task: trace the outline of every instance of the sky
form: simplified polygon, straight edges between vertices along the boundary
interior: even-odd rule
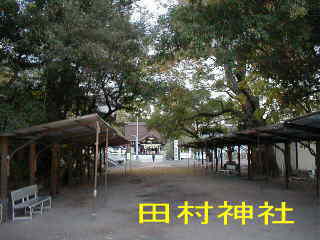
[[[150,24],[156,24],[157,18],[161,15],[165,14],[167,11],[168,6],[174,4],[176,0],[139,0],[137,3],[138,6],[133,18],[135,19],[139,19],[141,17],[145,17]],[[149,15],[146,15],[145,11],[148,11]]]
[[[155,15],[160,15],[165,13],[166,11],[166,7],[165,7],[168,3],[168,1],[166,0],[140,0],[140,1],[139,5],[145,7],[152,13]]]
[[[168,8],[171,4],[172,5],[176,4],[177,0],[139,0],[138,5],[141,9],[137,8],[135,15],[134,13],[134,18],[138,20],[141,17],[146,17],[147,21],[151,25],[155,25],[157,22],[157,18],[162,15],[166,13]],[[185,72],[187,76],[191,77],[195,70],[194,68],[190,71],[189,71],[180,66],[180,68],[178,65],[177,70]],[[220,77],[222,73],[221,69],[215,68],[213,71],[219,79],[218,75]],[[212,92],[212,97],[224,96],[226,94],[224,94],[220,92]],[[187,87],[192,88],[191,84],[187,78],[186,77],[185,82],[185,83]],[[214,65],[212,59],[209,59],[205,62],[210,65]],[[147,16],[142,12],[146,10],[153,16]]]
[[[177,1],[171,0],[140,0],[140,5],[145,7],[151,12],[155,15],[160,15],[165,13],[167,8],[170,4],[173,4]]]

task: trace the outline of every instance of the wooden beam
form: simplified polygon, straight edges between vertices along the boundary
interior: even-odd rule
[[[1,200],[5,200],[7,199],[8,189],[8,166],[9,160],[8,162],[9,152],[9,144],[8,137],[0,136],[0,180],[1,187],[0,192],[0,198]]]
[[[297,129],[302,131],[311,133],[316,134],[320,134],[320,128],[308,126],[302,125],[291,123],[284,123],[285,127],[287,127]]]
[[[273,136],[282,138],[283,140],[283,142],[289,141],[297,138],[295,137],[297,136],[288,134],[276,132],[275,130],[259,130],[260,133],[264,133],[269,134]]]
[[[36,152],[36,144],[32,144],[30,145],[29,154],[29,164],[30,180],[29,178],[30,185],[36,184],[35,183],[36,178],[35,174],[37,170]]]
[[[244,141],[247,142],[252,143],[256,143],[257,141],[256,142],[256,138],[255,136],[249,137],[249,135],[241,133],[236,133],[236,134],[239,138],[239,139]]]
[[[297,136],[296,132],[295,134],[292,134],[280,133],[273,130],[259,130],[259,132],[263,133],[267,133],[272,135],[276,137],[279,137],[283,139],[283,142],[292,141],[296,141],[297,139],[297,137],[301,140],[304,141],[308,141],[316,139],[319,139],[319,137],[311,136],[310,134],[305,136]]]

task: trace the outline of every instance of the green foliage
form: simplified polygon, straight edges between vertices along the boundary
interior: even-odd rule
[[[107,117],[119,109],[133,110],[135,105],[131,102],[142,102],[146,99],[152,98],[152,84],[142,70],[145,55],[144,40],[144,26],[131,22],[130,18],[133,1],[123,1],[101,0],[92,1],[84,0],[53,0],[45,1],[41,0],[21,1],[8,0],[0,2],[0,7],[3,11],[0,21],[0,68],[9,70],[1,70],[0,79],[4,88],[17,88],[22,80],[21,75],[25,70],[32,71],[37,71],[37,78],[31,81],[43,91],[45,102],[45,118],[49,121],[62,119],[69,115],[81,115],[101,110],[97,106],[106,105],[103,112]],[[16,107],[10,106],[13,112],[20,111]],[[12,98],[10,91],[5,97]],[[6,71],[10,71],[10,75],[6,74]],[[27,94],[32,95],[32,91]]]
[[[210,91],[207,87],[203,88],[195,83],[191,89],[184,86],[184,82],[179,83],[179,81],[168,82],[167,91],[157,98],[158,101],[155,107],[155,110],[151,117],[147,122],[149,127],[157,129],[161,133],[167,138],[171,139],[175,139],[187,136],[194,138],[198,138],[209,132],[212,134],[222,132],[223,128],[220,123],[223,118],[221,112],[224,111],[225,103],[222,99],[212,99]]]
[[[245,65],[250,65],[251,70],[260,74],[264,77],[273,79],[274,87],[279,84],[283,90],[293,96],[290,100],[303,99],[320,91],[319,78],[319,61],[320,55],[317,49],[320,44],[319,32],[320,14],[320,6],[317,0],[309,0],[297,1],[293,0],[279,1],[224,0],[218,1],[205,1],[197,0],[172,9],[170,13],[166,18],[166,24],[170,25],[167,36],[162,34],[162,39],[169,38],[173,43],[168,48],[165,42],[159,45],[160,52],[159,56],[163,57],[177,52],[178,59],[182,52],[185,56],[194,58],[215,55],[218,65],[229,64],[238,71]]]
[[[160,19],[159,23],[162,28],[158,35],[156,47],[158,51],[156,60],[161,64],[166,63],[175,63],[184,59],[203,62],[209,58],[214,59],[215,65],[223,68],[224,77],[217,77],[213,66],[205,69],[198,69],[198,77],[193,78],[195,86],[214,92],[223,92],[228,96],[224,98],[224,109],[233,109],[225,115],[233,118],[228,121],[240,128],[253,127],[270,123],[277,122],[281,119],[318,109],[320,88],[319,81],[319,37],[320,6],[313,0],[294,1],[290,0],[282,1],[220,0],[205,1],[196,0],[171,8],[168,14]],[[209,115],[215,110],[207,104],[205,111]]]
[[[20,82],[19,86],[12,86],[8,89],[7,85],[1,84],[0,85],[0,132],[8,132],[18,128],[28,127],[29,126],[46,122],[45,106],[45,102],[44,93],[41,88],[32,84],[33,83],[23,78]]]

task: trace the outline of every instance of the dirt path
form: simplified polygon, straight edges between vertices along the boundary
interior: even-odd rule
[[[162,168],[142,168],[133,170],[129,176],[124,177],[121,172],[113,172],[109,178],[109,186],[107,190],[100,187],[98,200],[95,205],[92,199],[91,186],[84,186],[63,190],[59,197],[53,200],[53,209],[41,216],[37,216],[32,220],[0,225],[0,240],[106,240],[110,239],[121,240],[182,240],[243,239],[267,239],[314,240],[319,239],[320,231],[320,204],[314,200],[313,193],[289,190],[284,190],[282,186],[249,181],[234,177],[205,174],[203,170],[174,167],[164,167]],[[214,208],[210,212],[208,225],[199,224],[203,220],[195,216],[191,217],[188,225],[183,225],[183,220],[176,217],[180,212],[176,207],[189,200],[191,205],[203,205],[204,200],[215,206],[222,205],[226,199],[234,204],[244,201],[248,204],[256,206],[261,205],[264,201],[268,201],[277,206],[283,201],[287,201],[289,206],[295,209],[293,213],[288,213],[288,218],[295,220],[295,224],[283,224],[264,226],[261,218],[255,218],[248,221],[247,225],[241,226],[240,220],[230,220],[230,225],[224,226],[222,219],[216,219],[217,214],[221,213],[221,209]],[[155,223],[138,224],[138,203],[169,203],[171,207],[171,224]],[[93,213],[96,208],[96,214]]]

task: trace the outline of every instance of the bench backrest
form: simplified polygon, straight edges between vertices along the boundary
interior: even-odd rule
[[[227,170],[236,170],[236,166],[235,165],[227,164],[226,167]]]
[[[22,202],[28,201],[33,199],[37,199],[38,195],[38,189],[37,185],[32,185],[22,188],[21,188],[11,192],[12,203],[13,205],[18,204]]]

